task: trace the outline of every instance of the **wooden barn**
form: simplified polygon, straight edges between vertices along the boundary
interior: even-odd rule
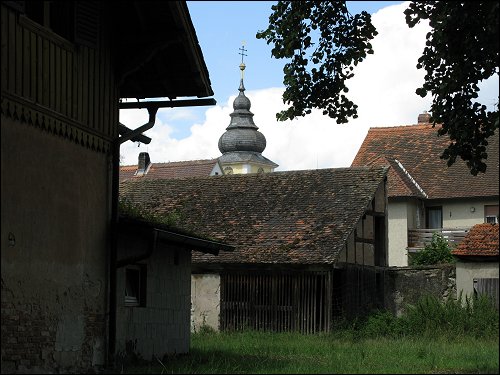
[[[277,331],[297,331],[308,333],[329,331],[335,318],[342,315],[352,315],[380,306],[383,300],[382,280],[380,271],[386,264],[387,223],[386,208],[386,168],[361,167],[280,172],[265,174],[231,175],[177,179],[131,179],[121,183],[120,197],[141,207],[151,213],[176,218],[173,227],[198,233],[210,239],[234,245],[235,251],[222,253],[216,257],[210,254],[192,254],[191,319],[192,329],[196,330],[204,325],[223,330],[250,328]]]
[[[117,303],[123,304],[124,289],[117,289],[117,282],[126,270],[118,267],[118,189],[120,144],[129,140],[146,142],[150,140],[141,133],[154,125],[156,110],[166,104],[158,101],[145,103],[144,98],[169,97],[168,106],[215,104],[213,99],[174,100],[181,96],[201,98],[213,95],[208,73],[187,6],[185,1],[124,1],[120,2],[80,1],[1,1],[1,229],[1,373],[76,373],[99,372],[105,367],[112,367],[121,344],[117,339],[128,339],[117,328]],[[119,124],[119,110],[125,104],[148,109],[151,121],[132,130]],[[121,103],[121,98],[138,98],[133,103]]]

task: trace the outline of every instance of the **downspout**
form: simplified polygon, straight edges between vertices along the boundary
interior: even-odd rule
[[[147,123],[128,133],[118,137],[113,141],[112,148],[112,196],[111,219],[110,261],[109,278],[110,285],[109,294],[109,316],[108,339],[108,363],[113,368],[115,360],[116,340],[117,284],[117,248],[118,224],[119,214],[118,210],[119,190],[119,174],[120,152],[120,145],[129,140],[152,128],[154,125],[158,107],[148,107],[149,119]]]

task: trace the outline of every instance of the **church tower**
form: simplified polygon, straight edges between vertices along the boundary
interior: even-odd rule
[[[243,79],[245,66],[243,59],[245,50],[243,46],[241,49],[242,61],[240,65],[241,77],[239,89],[239,93],[233,103],[233,107],[234,111],[230,114],[231,119],[229,125],[226,130],[219,139],[218,146],[222,154],[219,158],[219,162],[225,174],[231,174],[260,173],[273,172],[278,165],[265,157],[262,154],[266,146],[266,140],[263,134],[258,131],[258,127],[254,123],[253,118],[254,114],[250,110],[251,105],[250,101],[244,94],[245,89]]]

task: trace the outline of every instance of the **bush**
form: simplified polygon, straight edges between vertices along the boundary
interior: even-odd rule
[[[426,245],[424,249],[416,253],[411,257],[411,261],[412,265],[429,265],[445,263],[453,263],[455,260],[451,253],[451,249],[449,245],[447,240],[438,232],[433,232],[432,240],[430,244]]]

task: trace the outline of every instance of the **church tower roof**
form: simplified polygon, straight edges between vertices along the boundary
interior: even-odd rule
[[[231,119],[229,125],[219,139],[218,145],[219,149],[223,155],[218,159],[224,164],[238,162],[254,162],[275,167],[278,165],[261,155],[266,147],[266,138],[258,129],[253,120],[254,114],[250,111],[251,103],[249,99],[245,94],[244,79],[244,74],[245,66],[243,59],[245,49],[242,46],[242,61],[240,65],[241,75],[238,95],[233,102],[233,111],[230,115]]]

